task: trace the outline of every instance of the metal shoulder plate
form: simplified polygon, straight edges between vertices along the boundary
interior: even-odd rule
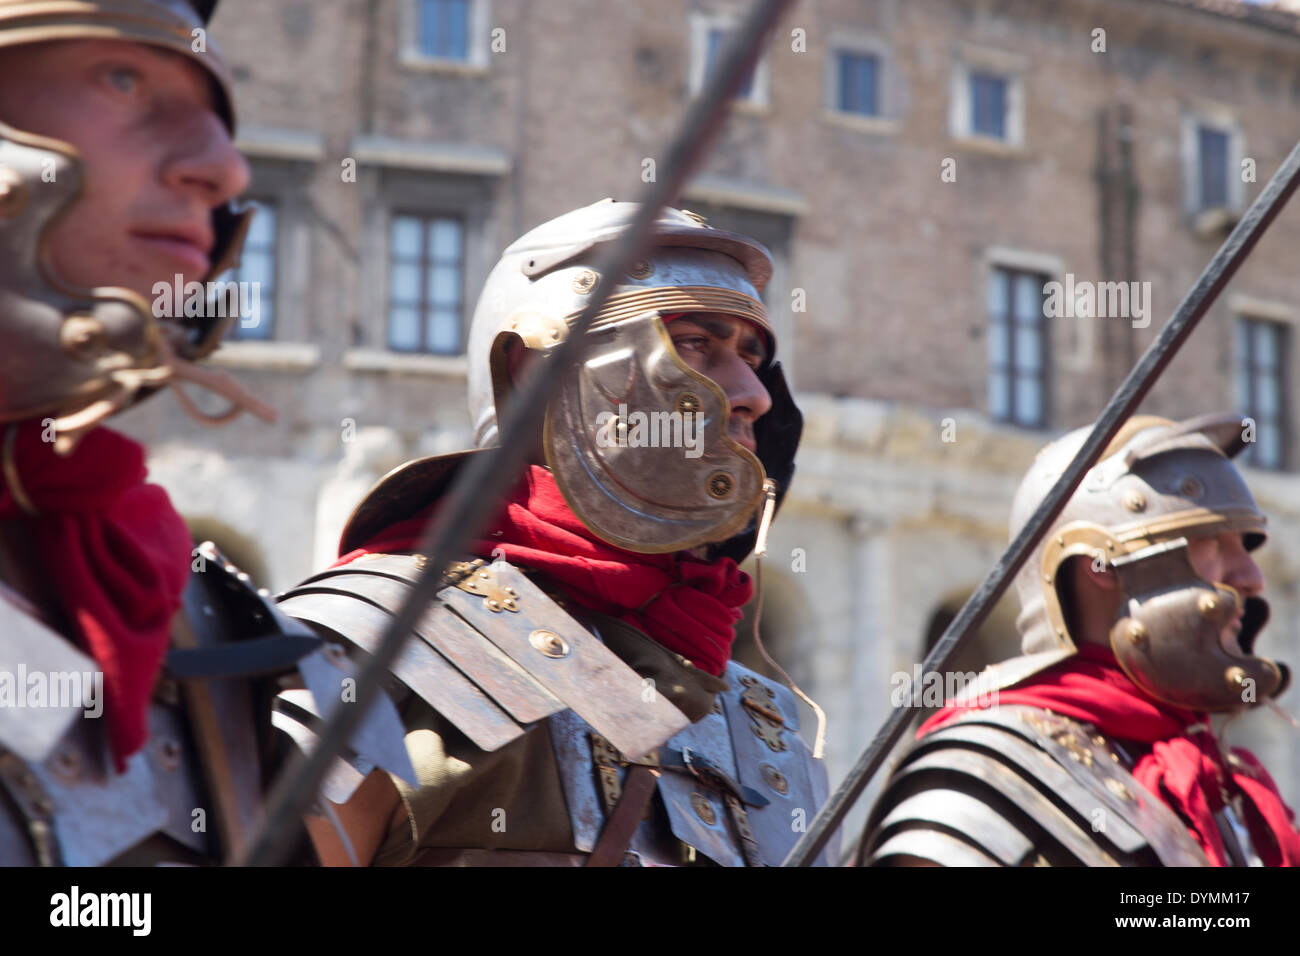
[[[478,560],[455,565],[449,572],[460,580],[444,588],[423,612],[392,672],[400,683],[453,724],[482,750],[493,751],[520,737],[535,723],[569,709],[626,754],[643,756],[690,722],[661,695],[646,692],[641,678],[518,569],[500,560],[489,565]],[[371,555],[313,577],[280,597],[280,610],[363,652],[371,652],[424,569],[422,555]]]
[[[305,684],[308,701],[336,699],[347,672],[329,661],[323,641],[305,626],[281,613],[265,591],[260,591],[209,543],[197,550],[168,653],[149,710],[149,736],[144,749],[128,758],[125,772],[116,774],[107,750],[101,703],[70,692],[62,683],[103,691],[98,666],[66,639],[5,601],[0,601],[0,706],[19,675],[29,694],[34,675],[43,675],[47,694],[58,691],[58,705],[0,707],[0,864],[79,865],[218,862],[237,851],[261,807],[271,723],[268,702],[276,679]],[[353,742],[360,751],[402,766],[392,754],[397,752],[412,777],[399,715],[386,699],[368,715]]]
[[[1130,774],[1118,749],[1090,726],[1037,708],[1014,706],[971,711],[923,737],[903,756],[869,818],[862,852],[872,865],[1012,866],[1035,865],[1126,866],[1130,865],[1205,866],[1207,860],[1178,817]]]
[[[641,825],[630,845],[630,860],[645,865],[673,865],[681,862],[681,844],[721,866],[779,866],[828,795],[828,781],[822,761],[814,760],[798,734],[796,701],[787,689],[733,662],[725,672],[729,687],[717,697],[714,708],[642,760],[629,760],[572,712],[557,715],[548,721],[578,851],[591,852],[617,799],[631,763],[649,763],[658,770],[658,790],[666,821],[654,814]],[[824,865],[837,857],[838,833],[818,862]]]
[[[196,560],[173,635],[174,649],[165,662],[148,714],[149,739],[119,775],[111,765],[103,723],[103,680],[97,664],[61,635],[0,600],[0,796],[0,824],[0,863],[92,866],[117,862],[213,862],[228,854],[259,807],[262,787],[258,727],[254,695],[247,681],[219,679],[275,672],[275,657],[289,670],[310,646],[285,644],[271,616],[253,611],[261,599],[246,578],[211,550],[207,569]],[[6,678],[30,694],[35,679],[52,695],[42,706],[4,707]],[[81,686],[83,694],[65,694],[64,682]],[[248,636],[247,644],[230,643]]]

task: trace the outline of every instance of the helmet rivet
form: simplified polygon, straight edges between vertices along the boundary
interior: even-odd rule
[[[1228,668],[1225,672],[1225,676],[1229,685],[1233,687],[1239,687],[1243,685],[1247,675],[1243,668],[1237,666]]]
[[[684,414],[692,414],[700,411],[701,405],[700,399],[695,395],[691,393],[684,393],[678,397],[677,404],[677,410]]]
[[[720,471],[712,474],[707,481],[707,490],[712,497],[720,499],[730,496],[734,487],[734,481],[729,474]]]
[[[1193,476],[1188,476],[1182,480],[1178,487],[1179,494],[1186,498],[1193,499],[1199,498],[1202,494],[1204,490],[1204,486],[1200,480]]]
[[[0,217],[10,217],[15,216],[25,207],[27,192],[22,181],[17,172],[7,167],[0,167]]]
[[[103,349],[106,331],[100,321],[90,315],[71,315],[63,322],[59,331],[61,346],[66,353],[75,358],[85,361],[95,358]]]
[[[1212,615],[1217,610],[1219,605],[1216,596],[1207,593],[1202,595],[1198,600],[1198,608],[1202,615],[1208,617]]]
[[[1146,627],[1140,621],[1133,621],[1128,625],[1127,634],[1130,643],[1136,646],[1142,645],[1146,642],[1148,635]]]
[[[572,288],[575,293],[582,294],[589,294],[598,282],[598,276],[592,269],[582,269],[574,278],[572,282]]]
[[[630,278],[641,280],[649,278],[654,272],[653,265],[648,261],[642,260],[635,263],[628,272]]]
[[[1135,489],[1131,489],[1124,494],[1123,499],[1123,503],[1126,508],[1131,511],[1138,512],[1143,511],[1147,505],[1146,497],[1139,491]]]

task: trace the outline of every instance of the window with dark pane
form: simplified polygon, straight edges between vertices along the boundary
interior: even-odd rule
[[[972,71],[969,76],[971,103],[970,115],[972,133],[1006,140],[1007,78],[987,72]]]
[[[390,232],[388,347],[397,351],[455,355],[461,353],[463,297],[464,228],[462,221],[453,217],[400,214],[393,217]]]
[[[718,26],[708,29],[705,73],[706,83],[708,78],[719,64],[721,56],[733,31]],[[754,70],[750,70],[735,98],[743,100],[751,99],[753,95],[754,83]]]
[[[227,337],[237,340],[269,340],[272,336],[274,328],[277,261],[277,208],[274,202],[259,200],[241,256],[240,265],[222,275],[221,280],[240,283],[241,295],[247,289],[247,298],[241,305],[241,313],[231,324]]]
[[[418,36],[420,53],[427,57],[468,61],[470,44],[470,0],[418,0]]]
[[[1286,411],[1289,386],[1287,379],[1287,327],[1281,323],[1243,318],[1237,325],[1238,385],[1238,402],[1243,413],[1255,422],[1255,442],[1247,444],[1243,455],[1246,462],[1261,468],[1281,470],[1288,466],[1290,457],[1289,438],[1290,421]]]
[[[1224,131],[1205,126],[1198,126],[1198,163],[1200,183],[1199,208],[1206,209],[1227,206],[1229,196],[1228,165],[1229,135]]]
[[[995,420],[1031,427],[1045,426],[1047,417],[1046,332],[1043,310],[1045,275],[998,267],[991,272],[987,293],[989,385],[988,398],[989,415]]]
[[[879,116],[878,93],[879,58],[869,54],[842,51],[837,54],[838,80],[838,109],[843,112],[869,116]]]

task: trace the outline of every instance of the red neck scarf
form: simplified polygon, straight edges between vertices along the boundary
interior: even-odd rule
[[[14,463],[20,485],[38,514],[30,516],[5,480],[0,476],[0,519],[27,519],[38,561],[49,578],[78,639],[105,674],[104,710],[110,746],[118,773],[125,770],[127,757],[142,748],[148,736],[147,713],[153,687],[169,642],[170,625],[188,578],[192,539],[162,487],[147,484],[142,446],[101,426],[85,436],[71,456],[57,457],[50,442],[43,441],[40,423],[34,420],[19,425],[14,445]]]
[[[648,555],[621,550],[596,538],[568,508],[549,470],[533,464],[507,500],[505,509],[489,527],[484,538],[470,543],[470,552],[486,557],[496,550],[512,563],[542,572],[565,587],[567,595],[584,608],[617,617],[645,631],[657,642],[688,659],[700,669],[720,677],[728,660],[742,606],[753,596],[752,580],[728,557],[709,563],[683,553]],[[390,526],[361,548],[343,556],[335,566],[349,563],[366,553],[390,553],[414,550],[433,507],[416,517]]]
[[[1206,716],[1152,701],[1121,672],[1110,649],[1084,644],[1077,655],[1011,689],[997,692],[995,703],[1036,707],[1092,724],[1108,737],[1148,745],[1150,750],[1139,758],[1132,772],[1136,779],[1180,815],[1214,866],[1228,866],[1228,858],[1213,814],[1224,806],[1234,789],[1243,798],[1244,820],[1256,850],[1266,865],[1300,866],[1300,835],[1293,826],[1294,813],[1285,805],[1272,778],[1249,751],[1234,747],[1226,767]],[[965,708],[950,704],[920,727],[920,737],[959,715]]]

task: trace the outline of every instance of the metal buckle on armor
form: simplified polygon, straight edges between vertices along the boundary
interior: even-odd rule
[[[657,750],[649,752],[644,758],[638,761],[630,760],[601,735],[593,732],[591,738],[593,759],[598,773],[598,781],[607,817],[612,812],[622,798],[622,784],[620,778],[620,769],[635,766],[644,766],[656,769],[660,768]]]
[[[688,772],[698,780],[724,795],[731,795],[750,807],[761,808],[767,805],[770,801],[760,793],[733,780],[706,757],[686,746],[681,752],[665,748],[662,764],[665,769]]]
[[[784,718],[776,707],[774,691],[752,677],[741,677],[741,683],[746,687],[741,696],[741,703],[753,722],[752,731],[774,752],[782,752],[788,748],[783,738]]]
[[[485,606],[494,613],[505,611],[515,612],[519,611],[518,594],[514,588],[502,585],[492,570],[485,563],[483,559],[476,559],[470,562],[459,562],[451,566],[448,573],[460,577],[455,586],[463,591],[483,597]]]

